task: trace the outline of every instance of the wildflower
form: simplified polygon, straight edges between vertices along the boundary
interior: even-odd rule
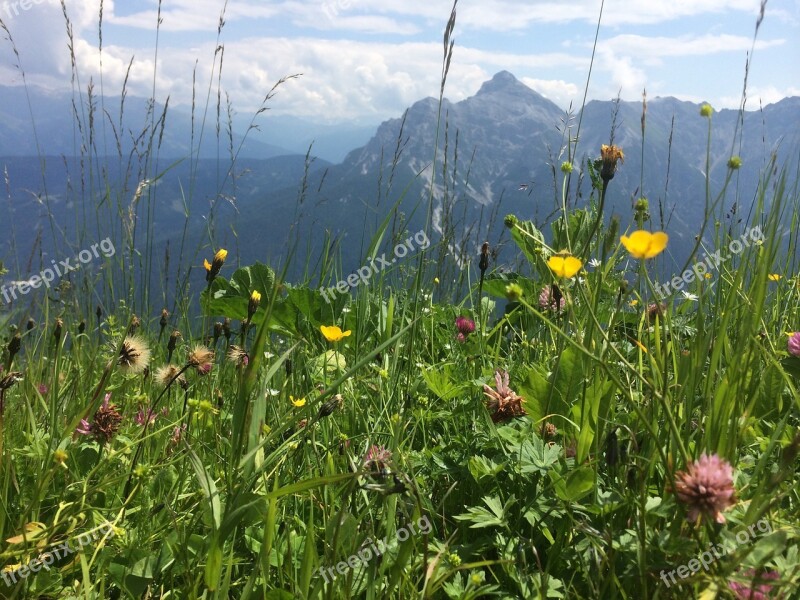
[[[388,473],[388,466],[392,458],[392,452],[383,446],[372,445],[368,450],[363,461],[365,466],[374,474],[384,476]]]
[[[249,363],[249,356],[246,351],[242,348],[236,345],[230,345],[227,355],[228,360],[229,360],[239,367],[246,367]]]
[[[555,275],[561,278],[569,279],[575,276],[582,266],[582,262],[577,258],[571,255],[563,256],[554,255],[549,258],[547,262],[548,266]]]
[[[55,321],[53,335],[57,343],[60,341],[62,333],[63,327],[63,320],[60,318],[56,318]]]
[[[738,170],[742,165],[742,161],[741,157],[737,156],[732,156],[727,163],[728,168],[732,170]]]
[[[76,429],[76,433],[83,435],[92,435],[92,425],[85,419],[81,419],[80,423]]]
[[[182,437],[185,432],[188,424],[184,423],[179,427],[176,426],[170,439],[170,443],[176,445],[181,441]]]
[[[506,298],[510,301],[517,301],[522,297],[523,293],[521,286],[515,283],[511,283],[506,286],[505,291]]]
[[[466,337],[471,333],[475,331],[475,325],[474,321],[468,318],[463,316],[456,317],[455,323],[458,333],[457,337],[458,341],[462,343],[466,341]]]
[[[126,337],[119,352],[118,360],[118,364],[123,372],[133,374],[139,374],[144,372],[148,365],[150,358],[150,350],[142,337],[134,335]]]
[[[700,298],[697,295],[686,291],[682,291],[681,293],[684,300],[691,301],[696,301]]]
[[[700,110],[700,114],[702,117],[709,118],[711,117],[713,113],[713,109],[710,104],[706,103],[705,103],[701,106]]]
[[[756,575],[755,569],[747,569],[742,575],[748,578],[754,578],[751,586],[731,580],[728,584],[729,589],[735,594],[737,600],[768,600],[773,597],[772,593],[773,585],[764,582],[780,579],[779,573],[775,571],[770,571]]]
[[[161,336],[168,323],[168,319],[170,314],[166,308],[163,308],[161,313],[160,322],[159,320],[160,332],[159,337]]]
[[[638,305],[638,299],[633,299],[629,302],[629,306],[634,307]]]
[[[775,282],[779,281],[782,277],[782,275],[772,273],[774,274],[769,274],[768,277],[770,281],[775,281]]]
[[[489,266],[489,242],[484,242],[481,248],[479,264],[479,269],[481,273],[482,279],[485,272]]]
[[[558,432],[557,428],[554,424],[550,422],[546,422],[543,429],[543,437],[546,439],[551,439],[555,438]]]
[[[105,395],[103,402],[96,412],[93,418],[93,422],[90,425],[84,418],[75,432],[87,435],[93,435],[96,439],[102,443],[109,443],[115,434],[119,431],[122,420],[122,416],[117,409],[115,405],[110,404],[111,393],[110,392]]]
[[[787,344],[787,348],[789,353],[795,356],[800,357],[800,332],[793,332],[790,337]]]
[[[668,241],[668,235],[663,232],[657,232],[653,233],[643,230],[633,231],[630,236],[621,236],[621,241],[627,250],[634,258],[641,259],[647,259],[655,257],[659,254],[666,248]]]
[[[711,517],[719,524],[724,524],[726,520],[722,512],[736,503],[732,466],[726,461],[715,454],[708,455],[704,453],[699,460],[688,464],[686,470],[676,472],[674,489],[677,499],[688,506],[687,521],[698,522],[702,516]]]
[[[493,422],[498,423],[506,422],[516,417],[520,417],[527,414],[522,405],[524,399],[518,395],[509,388],[509,375],[507,371],[498,369],[495,373],[495,390],[484,384],[484,393],[488,399],[487,403],[487,407],[492,413],[491,417]]]
[[[601,264],[602,264],[600,260],[596,258],[592,258],[589,262],[588,264],[593,268],[597,268],[601,266]]]
[[[189,354],[187,364],[192,367],[193,367],[202,375],[208,374],[211,370],[215,356],[214,352],[207,348],[206,346],[198,344],[194,346],[192,350]]]
[[[705,279],[708,280],[712,279],[712,277],[711,273],[705,273],[704,276]]]
[[[566,303],[566,301],[557,285],[547,285],[542,290],[539,296],[539,306],[544,310],[548,310],[552,308],[559,310],[563,309]]]
[[[600,176],[606,185],[614,176],[617,166],[617,162],[624,162],[624,155],[621,149],[616,146],[603,144],[605,145],[601,145],[601,159],[602,163]]]
[[[651,303],[647,306],[647,310],[646,310],[648,318],[651,322],[656,319],[654,318],[663,316],[664,312],[666,308],[666,304],[662,303]]]
[[[290,400],[293,406],[297,408],[302,408],[300,407],[306,406],[305,405],[307,401],[305,397],[297,398],[293,397],[295,396],[290,395]]]
[[[351,335],[351,331],[349,330],[343,332],[338,326],[327,326],[321,325],[320,328],[321,332],[328,342],[340,342],[343,338]]]
[[[181,387],[185,387],[186,383],[185,377],[180,373],[180,369],[176,366],[172,364],[168,364],[157,369],[155,375],[155,379],[160,385],[165,386],[171,385],[174,381],[177,381]]]
[[[248,305],[248,315],[247,320],[249,321],[256,312],[260,304],[262,295],[259,292],[254,290],[251,294]]]
[[[215,255],[212,263],[210,263],[204,259],[204,267],[206,271],[206,281],[210,284],[216,277],[219,273],[224,263],[228,253],[226,249],[220,249]]]
[[[21,348],[21,335],[17,331],[14,335],[9,342],[7,346],[7,349],[9,357],[9,363],[13,362],[14,358]]]
[[[37,387],[37,391],[43,396],[47,394],[49,390],[48,386],[44,383],[40,383]]]
[[[153,408],[147,407],[146,412],[144,407],[140,406],[140,407],[134,420],[136,424],[143,427],[154,423],[158,415],[158,414]],[[161,416],[167,416],[168,410],[165,406],[161,412]]]
[[[560,169],[562,173],[567,174],[571,173],[573,170],[573,166],[571,162],[565,161],[561,163]]]
[[[63,465],[66,460],[67,460],[68,456],[67,452],[59,448],[54,453],[53,458],[54,462],[58,465]]]

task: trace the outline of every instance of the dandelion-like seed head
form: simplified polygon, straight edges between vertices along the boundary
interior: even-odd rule
[[[194,346],[188,356],[187,364],[190,366],[195,368],[200,374],[207,374],[211,370],[215,356],[214,352],[212,351],[204,345],[200,344]]]
[[[136,335],[126,337],[119,352],[118,361],[118,365],[123,372],[133,374],[139,374],[144,372],[149,363],[151,354],[148,346],[143,337]]]
[[[242,348],[236,345],[230,345],[227,355],[228,360],[233,363],[238,367],[246,367],[249,363],[249,356],[246,351]]]
[[[155,379],[160,385],[165,386],[170,385],[174,380],[183,386],[186,382],[185,378],[180,372],[180,368],[172,364],[168,364],[157,369],[155,375]]]

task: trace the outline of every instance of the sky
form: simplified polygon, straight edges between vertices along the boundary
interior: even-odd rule
[[[65,0],[71,38],[58,0],[0,0],[0,17],[7,30],[0,38],[0,83],[11,86],[26,83],[48,89],[94,86],[109,95],[120,95],[127,77],[127,93],[181,106],[215,106],[218,91],[241,117],[256,113],[280,78],[300,74],[280,84],[266,104],[271,114],[292,115],[323,123],[375,123],[398,116],[415,101],[439,94],[443,54],[443,34],[453,3],[443,0],[162,0],[93,0]],[[754,49],[749,70],[746,108],[754,109],[800,92],[800,0],[770,0],[754,42],[762,0],[605,0],[593,65],[591,58],[602,0],[459,0],[457,7],[453,54],[444,95],[454,102],[471,96],[498,71],[505,70],[563,108],[581,105],[588,78],[588,99],[640,100],[645,89],[649,98],[664,96],[711,104],[715,109],[740,107],[747,55]]]

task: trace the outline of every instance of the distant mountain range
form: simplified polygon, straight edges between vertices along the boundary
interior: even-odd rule
[[[457,103],[443,101],[437,146],[438,100],[429,98],[417,101],[400,117],[383,122],[364,145],[349,152],[339,164],[297,153],[314,133],[296,121],[297,136],[291,137],[292,121],[269,120],[262,133],[281,132],[278,146],[247,137],[232,169],[224,125],[218,144],[214,115],[200,140],[198,119],[169,109],[162,131],[159,121],[164,109],[139,99],[125,98],[125,118],[119,123],[120,98],[95,99],[94,129],[105,128],[104,142],[86,152],[87,132],[74,126],[77,111],[86,124],[87,98],[78,110],[44,94],[31,98],[39,142],[32,137],[27,99],[17,88],[0,88],[0,162],[8,171],[9,203],[0,203],[0,213],[14,218],[16,254],[26,257],[38,237],[45,256],[60,250],[49,238],[48,217],[74,240],[76,231],[101,232],[106,222],[119,234],[120,211],[111,207],[107,187],[91,183],[100,170],[125,199],[131,199],[140,181],[161,172],[134,209],[138,225],[145,226],[144,206],[151,201],[151,225],[144,240],[156,245],[158,255],[169,240],[173,249],[185,228],[192,249],[215,230],[215,247],[225,246],[244,263],[279,258],[297,241],[298,252],[319,254],[326,230],[338,241],[345,273],[359,268],[372,233],[397,203],[391,225],[392,231],[423,229],[429,209],[434,217],[429,234],[434,245],[444,233],[460,242],[438,255],[437,262],[458,254],[473,259],[481,242],[507,240],[501,221],[508,212],[536,222],[545,229],[560,204],[562,149],[569,138],[580,137],[568,197],[571,205],[584,205],[591,189],[585,173],[586,161],[598,157],[600,146],[611,141],[624,149],[625,159],[609,189],[605,216],[619,215],[623,229],[633,224],[633,202],[643,195],[650,200],[653,228],[670,232],[672,258],[680,263],[698,232],[705,205],[705,172],[709,121],[699,115],[700,105],[669,98],[648,99],[643,143],[641,102],[591,101],[581,113],[568,114],[503,70],[485,83],[475,95]],[[733,140],[740,114],[730,110],[715,111],[711,119],[711,192],[723,185],[731,153],[740,155],[744,163],[722,205],[745,215],[753,200],[761,172],[774,153],[778,164],[796,168],[800,149],[800,98],[788,98],[757,111],[745,112],[740,136]],[[364,130],[348,127],[324,131],[329,157],[364,136]],[[158,158],[145,171],[139,162],[119,158],[144,153],[148,137],[139,135],[148,123],[157,123],[148,138],[159,147]],[[0,239],[0,258],[9,254],[11,241]],[[233,147],[238,149],[243,137],[233,133]],[[187,149],[193,138],[195,151],[191,158]],[[40,154],[47,156],[43,178]]]

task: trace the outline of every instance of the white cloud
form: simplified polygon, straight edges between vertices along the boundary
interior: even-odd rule
[[[579,105],[580,99],[580,88],[575,84],[560,80],[547,80],[524,77],[520,80],[534,90],[553,102],[562,107],[567,107],[571,102],[574,107]]]

